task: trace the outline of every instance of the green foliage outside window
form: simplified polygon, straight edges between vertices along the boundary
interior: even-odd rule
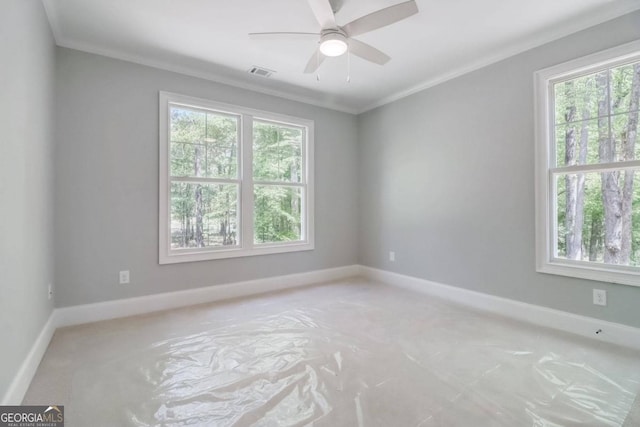
[[[238,138],[239,118],[235,116],[225,115],[183,107],[172,107],[170,111],[170,173],[173,178],[209,178],[235,180],[238,175]],[[232,182],[207,182],[195,181],[171,182],[171,245],[172,249],[187,248],[200,248],[233,245],[238,245],[238,208],[239,184]]]
[[[241,122],[239,116],[230,115],[180,106],[172,106],[170,110],[171,240],[171,249],[201,248],[239,245],[239,230],[240,165],[238,145]],[[255,119],[253,127],[254,231],[254,243],[268,243],[298,241],[302,239],[302,210],[303,190],[300,185],[304,171],[302,165],[304,132],[303,128]]]
[[[269,184],[254,184],[254,239],[255,243],[294,241],[301,240],[301,210],[302,190],[298,187],[276,184],[297,183],[301,182],[302,171],[302,141],[304,136],[302,128],[255,120],[253,128],[253,173],[255,181]]]
[[[640,99],[640,62],[612,68],[554,84],[555,116],[555,142],[557,167],[634,161],[640,159],[640,143],[638,139],[638,119]],[[640,171],[629,168],[590,172],[556,174],[556,203],[557,226],[556,247],[558,256],[569,259],[623,265],[640,266]]]

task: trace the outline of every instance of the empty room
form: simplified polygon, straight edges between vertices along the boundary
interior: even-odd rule
[[[0,0],[0,426],[129,426],[640,426],[640,0],[443,1],[425,0]]]

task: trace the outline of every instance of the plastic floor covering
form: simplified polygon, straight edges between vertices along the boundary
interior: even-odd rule
[[[65,404],[66,426],[304,426],[632,426],[629,418],[640,390],[640,353],[622,348],[477,312],[423,295],[362,280],[354,280],[296,290],[60,329],[56,332],[23,403],[28,404]]]

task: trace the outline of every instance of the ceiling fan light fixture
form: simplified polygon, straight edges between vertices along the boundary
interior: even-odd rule
[[[341,55],[346,52],[348,47],[347,42],[345,36],[339,33],[330,33],[323,36],[319,48],[321,53],[326,56],[331,57],[336,57]]]
[[[374,47],[360,41],[354,37],[385,27],[407,18],[419,12],[416,0],[404,0],[400,3],[376,11],[360,17],[342,26],[337,25],[335,18],[335,13],[344,0],[306,0],[320,26],[320,32],[313,33],[307,32],[275,32],[249,33],[250,38],[278,39],[283,38],[312,38],[319,41],[304,70],[306,74],[315,72],[323,61],[328,57],[337,57],[346,53],[351,54],[373,63],[383,65],[387,63],[391,58],[387,55]]]

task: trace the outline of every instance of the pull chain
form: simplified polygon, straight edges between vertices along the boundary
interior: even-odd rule
[[[350,77],[351,69],[351,64],[350,47],[348,43],[347,45],[347,53],[346,51],[347,59],[347,75],[346,82],[349,83],[351,82],[351,75]],[[320,79],[320,73],[319,71],[320,61],[319,54],[320,56],[320,51],[318,48],[316,51],[316,79],[319,83]]]
[[[347,73],[347,83],[350,83],[351,80],[350,75],[350,47],[348,43],[347,45],[347,66],[348,64]]]
[[[318,82],[320,81],[319,66],[320,66],[319,55],[319,49],[317,49],[316,52],[316,63],[317,69],[316,67],[317,72],[316,74],[316,78]]]

